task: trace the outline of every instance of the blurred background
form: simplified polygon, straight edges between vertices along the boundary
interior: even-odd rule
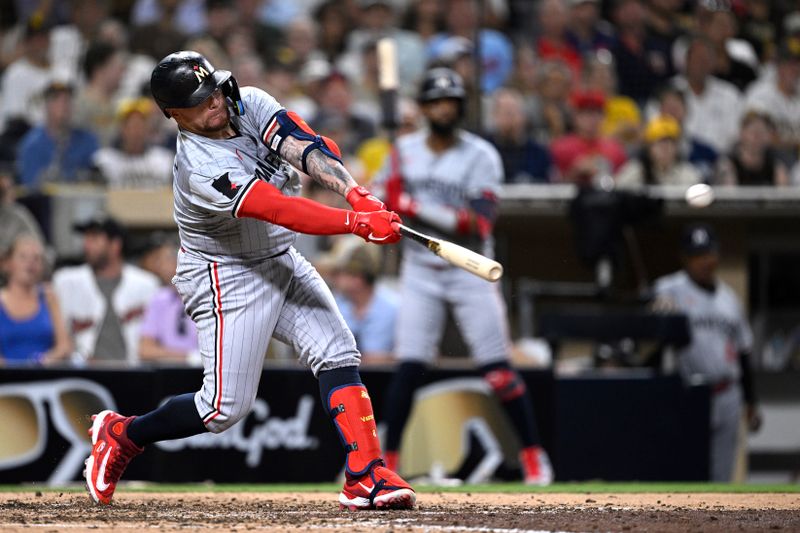
[[[399,66],[398,136],[425,127],[416,100],[417,83],[429,66],[449,66],[461,74],[468,90],[464,127],[496,145],[506,172],[495,233],[496,256],[506,267],[502,288],[512,326],[514,362],[523,369],[558,479],[707,479],[714,396],[743,381],[744,405],[736,481],[800,482],[800,2],[790,0],[0,0],[0,480],[66,482],[76,477],[69,455],[84,444],[56,420],[110,402],[141,413],[184,386],[196,388],[200,366],[192,323],[171,286],[179,243],[172,216],[172,168],[177,126],[165,118],[148,93],[150,73],[160,58],[183,48],[202,52],[216,68],[232,70],[240,85],[263,88],[317,131],[338,141],[348,170],[367,188],[392,147],[381,109],[376,41],[395,39]],[[363,303],[379,296],[386,306],[397,308],[398,247],[368,249],[347,239],[299,236],[296,247],[319,268],[343,308],[364,354],[365,381],[380,397],[393,365],[393,327],[376,330],[358,320]],[[260,397],[270,406],[247,423],[248,445],[219,444],[233,460],[259,446],[270,451],[263,462],[248,454],[247,471],[232,480],[295,480],[289,470],[270,468],[270,454],[312,452],[321,458],[326,422],[319,412],[305,418],[304,404],[279,405],[279,391],[291,384],[316,396],[288,347],[274,342],[266,356]],[[742,371],[720,381],[713,373],[685,370],[680,362],[703,326],[692,315],[696,305],[659,290],[657,279],[696,267],[731,290],[730,320],[742,322]],[[456,437],[436,433],[437,414],[445,416],[457,391],[443,393],[442,404],[418,406],[403,448],[414,448],[413,475],[441,471],[465,478],[492,446],[464,437],[470,444],[421,448]],[[468,352],[453,325],[440,343],[441,359],[429,381],[469,375]],[[86,264],[93,269],[141,268],[136,287],[90,286],[61,269]],[[507,460],[493,474],[516,468],[512,433],[499,421],[494,433]],[[100,334],[86,338],[93,326],[84,309],[99,297],[106,304]],[[342,207],[343,199],[304,179],[304,196]],[[501,417],[495,406],[460,402],[465,425],[475,415]],[[134,478],[166,480],[165,460],[133,471]],[[708,205],[686,202],[692,184],[711,185]],[[27,434],[9,422],[12,411],[29,422]],[[230,481],[226,463],[205,478]],[[162,447],[148,453],[175,454],[191,444]],[[46,453],[64,458],[57,471]]]

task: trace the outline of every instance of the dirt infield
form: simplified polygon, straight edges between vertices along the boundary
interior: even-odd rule
[[[661,531],[665,532],[800,531],[800,494],[551,494],[423,493],[419,495],[418,508],[412,511],[354,512],[340,511],[333,493],[138,493],[121,491],[110,508],[91,505],[87,496],[79,493],[0,493],[0,531],[78,532],[155,530],[160,531],[216,530],[223,531],[284,531],[319,530],[348,532],[465,531]]]

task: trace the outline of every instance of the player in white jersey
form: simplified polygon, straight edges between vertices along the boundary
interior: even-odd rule
[[[749,363],[752,346],[752,334],[737,297],[732,288],[717,278],[716,272],[719,258],[717,240],[712,229],[705,225],[692,225],[686,229],[682,244],[685,269],[659,279],[655,283],[656,308],[687,314],[692,341],[678,352],[678,368],[686,383],[706,382],[712,389],[710,476],[713,481],[731,482],[734,471],[743,403],[747,405],[747,418],[751,430],[756,430],[760,424]]]
[[[386,244],[400,240],[395,224],[401,220],[365,189],[357,185],[342,164],[334,141],[316,135],[299,116],[282,108],[270,95],[255,87],[239,87],[230,72],[217,70],[197,52],[177,52],[166,57],[155,67],[151,79],[152,94],[166,116],[175,119],[179,127],[174,172],[174,208],[182,245],[174,282],[189,315],[197,323],[198,339],[204,367],[204,381],[199,392],[176,396],[157,409],[140,417],[125,417],[107,410],[95,416],[91,430],[93,449],[84,473],[92,500],[109,504],[117,483],[129,461],[151,443],[203,433],[224,431],[249,413],[255,399],[269,340],[272,336],[292,346],[302,362],[310,368],[319,381],[323,407],[330,415],[346,450],[345,484],[338,501],[349,509],[410,508],[415,504],[415,493],[407,483],[383,465],[370,398],[358,374],[360,354],[330,292],[314,268],[292,248],[296,233],[325,234],[354,233],[373,243]],[[297,196],[299,188],[295,166],[322,184],[344,195],[354,210],[334,209]]]
[[[444,329],[447,305],[452,308],[456,322],[481,372],[507,412],[523,444],[520,458],[526,483],[548,485],[553,476],[549,461],[540,443],[531,400],[524,381],[509,364],[510,338],[505,306],[498,287],[450,265],[411,240],[405,240],[401,270],[401,304],[398,318],[396,353],[400,363],[388,391],[384,414],[388,427],[385,458],[390,469],[397,469],[402,433],[411,409],[414,391],[418,388],[427,365],[433,362]],[[423,231],[453,241],[487,256],[492,256],[492,230],[496,215],[497,193],[503,180],[501,157],[490,143],[457,127],[464,110],[465,90],[460,76],[450,69],[436,68],[427,73],[421,85],[419,100],[429,128],[400,137],[377,182],[388,205]]]

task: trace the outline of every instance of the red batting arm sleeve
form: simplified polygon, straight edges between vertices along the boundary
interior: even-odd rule
[[[300,197],[284,196],[276,187],[259,179],[254,179],[242,193],[242,197],[235,207],[233,213],[235,217],[246,217],[258,219],[282,226],[297,232],[315,235],[329,235],[350,233],[354,215],[352,211],[334,208]]]

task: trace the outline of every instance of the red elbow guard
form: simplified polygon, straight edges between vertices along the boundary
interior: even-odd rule
[[[323,141],[329,149],[341,159],[342,158],[342,154],[340,149],[336,142],[332,139],[328,137],[324,136],[320,136]]]

